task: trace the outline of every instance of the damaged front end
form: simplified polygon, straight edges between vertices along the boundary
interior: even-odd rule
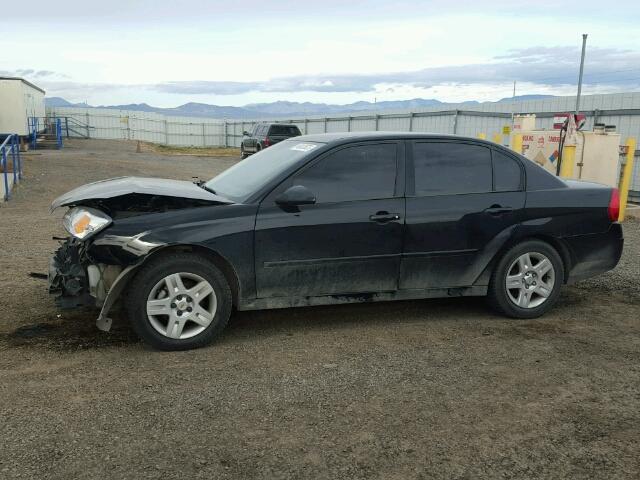
[[[54,201],[51,210],[64,206],[70,207],[63,219],[64,227],[71,236],[61,242],[59,247],[50,260],[48,277],[49,293],[56,296],[56,304],[63,309],[92,306],[102,309],[96,322],[99,329],[108,331],[112,325],[108,313],[120,296],[134,270],[142,263],[150,252],[163,245],[141,239],[148,231],[140,231],[133,217],[226,203],[231,203],[191,183],[158,179],[120,178],[86,185],[64,195]],[[116,235],[111,224],[119,221],[127,223],[127,228],[121,228]]]
[[[49,284],[49,293],[56,296],[56,305],[64,309],[86,306],[95,304],[94,300],[89,293],[89,284],[87,270],[81,259],[85,259],[85,244],[77,239],[69,238],[63,242],[55,253],[50,259],[48,280]]]
[[[56,305],[62,309],[70,309],[84,307],[97,307],[102,309],[97,324],[100,329],[108,331],[111,325],[111,321],[107,315],[121,291],[121,287],[116,291],[115,286],[123,283],[124,277],[123,273],[131,271],[133,266],[110,265],[101,263],[93,263],[87,251],[90,244],[71,237],[61,243],[59,248],[50,259],[48,279],[48,287],[49,293],[55,296]]]

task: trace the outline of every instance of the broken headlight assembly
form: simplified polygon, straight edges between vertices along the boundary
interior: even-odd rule
[[[81,240],[83,240],[102,230],[112,223],[112,219],[101,211],[87,207],[74,207],[67,211],[63,218],[63,224],[65,229],[73,236]]]

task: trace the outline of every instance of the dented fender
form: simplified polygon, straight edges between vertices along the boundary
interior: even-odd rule
[[[111,309],[120,296],[122,292],[127,284],[133,273],[141,264],[135,264],[124,269],[116,279],[109,290],[103,304],[99,315],[96,321],[97,328],[106,332],[110,331],[112,324],[112,319],[108,315]]]

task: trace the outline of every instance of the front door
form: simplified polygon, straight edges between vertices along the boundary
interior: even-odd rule
[[[522,165],[513,157],[483,144],[453,140],[445,141],[417,140],[408,145],[410,150],[407,181],[406,231],[400,278],[400,289],[444,288],[470,286],[482,272],[495,253],[521,219],[525,201]]]
[[[255,262],[258,297],[308,296],[393,291],[397,290],[404,219],[404,172],[398,165],[404,165],[403,146],[397,142],[375,142],[339,147],[326,153],[283,183],[262,202],[256,219],[255,238]],[[291,185],[304,185],[316,196],[316,204],[284,209],[275,203],[275,198]]]

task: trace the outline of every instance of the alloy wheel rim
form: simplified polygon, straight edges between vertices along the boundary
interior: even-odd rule
[[[552,263],[548,257],[539,252],[528,252],[519,256],[511,265],[507,271],[505,282],[505,287],[510,301],[517,306],[521,308],[529,309],[538,307],[547,301],[553,290],[555,283],[555,270]]]
[[[181,340],[191,338],[200,334],[213,322],[217,309],[217,298],[214,290],[210,283],[199,275],[187,272],[181,272],[168,275],[155,284],[149,293],[146,305],[147,316],[151,325],[157,332],[166,337]]]

